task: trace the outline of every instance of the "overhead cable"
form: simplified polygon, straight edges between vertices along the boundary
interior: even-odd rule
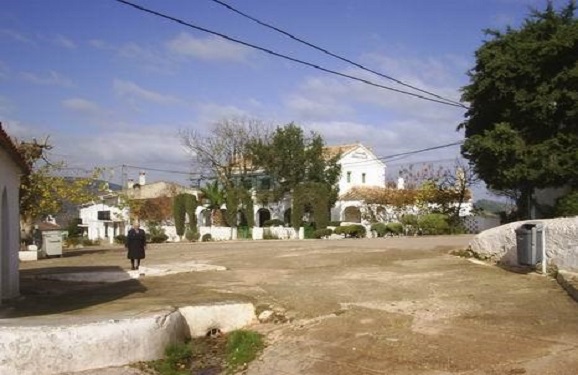
[[[446,105],[461,108],[465,107],[461,104],[457,104],[451,103],[437,99],[426,97],[422,95],[410,92],[379,84],[366,79],[329,69],[313,63],[276,52],[267,48],[261,47],[251,43],[234,38],[222,33],[210,30],[200,26],[195,25],[172,16],[161,13],[156,11],[125,0],[113,0],[132,7],[138,10],[175,22],[187,27],[213,35],[217,36],[229,41],[262,51],[271,55],[313,68],[331,74],[339,76],[363,83],[372,86],[391,91],[410,96],[420,99]]]
[[[398,84],[429,95],[444,101],[467,109],[468,107],[459,102],[442,96],[406,83],[400,80],[367,67],[350,59],[346,58],[317,45],[307,41],[279,28],[256,18],[235,8],[229,4],[219,0],[210,0],[232,11],[265,27],[271,29],[288,37],[296,41],[335,58],[348,63],[358,68],[394,82]]]

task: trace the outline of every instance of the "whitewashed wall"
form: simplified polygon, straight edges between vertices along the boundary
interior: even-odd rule
[[[2,299],[12,298],[18,296],[19,292],[19,256],[18,256],[20,240],[19,201],[19,196],[20,176],[22,172],[4,149],[0,148],[0,304]]]
[[[343,156],[339,163],[341,166],[341,175],[339,181],[339,193],[344,194],[353,187],[360,186],[376,186],[385,187],[385,165],[379,160],[377,160],[374,154],[362,146],[359,147]],[[348,172],[351,172],[350,177],[350,182],[347,181]],[[362,181],[362,176],[365,172],[365,182]]]
[[[237,232],[236,228],[226,227],[214,227],[216,226],[209,227],[205,226],[201,226],[199,229],[199,240],[201,240],[204,234],[210,234],[213,241],[221,241],[232,240],[237,239]]]
[[[113,222],[108,224],[108,231],[103,220],[98,220],[98,211],[111,211],[111,219],[120,220],[128,218],[128,209],[121,209],[115,206],[110,206],[103,203],[98,203],[86,207],[82,207],[79,212],[79,216],[82,220],[83,226],[86,226],[88,239],[93,240],[101,240],[105,239],[113,244],[115,235],[114,233]],[[116,235],[121,234],[126,234],[130,225],[126,221],[124,231],[120,227],[117,231]]]
[[[578,270],[578,217],[572,218],[562,218],[556,219],[523,221],[511,223],[487,230],[479,234],[471,241],[470,246],[471,250],[484,257],[512,265],[517,265],[517,249],[515,229],[525,223],[538,222],[543,223],[545,230],[546,254],[548,264],[554,264],[560,269],[577,272]]]

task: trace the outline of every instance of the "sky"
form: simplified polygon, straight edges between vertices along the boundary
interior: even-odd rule
[[[235,117],[255,118],[277,127],[291,122],[321,134],[328,145],[362,143],[380,157],[461,141],[464,133],[455,130],[464,117],[465,109],[423,100],[340,77],[267,54],[129,7],[114,0],[3,0],[0,9],[0,122],[11,136],[24,140],[49,138],[51,160],[64,161],[71,170],[106,166],[106,178],[121,183],[123,170],[128,178],[136,178],[140,169],[147,168],[147,181],[163,180],[185,182],[193,168],[192,155],[183,148],[179,132],[191,130],[205,132],[218,120]],[[461,88],[468,83],[467,73],[475,64],[475,52],[486,39],[483,30],[519,27],[532,8],[544,9],[546,0],[223,0],[237,9],[325,49],[408,84],[459,101]],[[344,74],[352,75],[397,89],[412,90],[321,53],[244,18],[211,0],[130,0],[138,4],[173,17]],[[459,145],[403,158],[387,159],[388,174],[412,163],[452,163],[459,155]],[[567,2],[553,1],[557,7]],[[478,197],[485,194],[480,187]]]

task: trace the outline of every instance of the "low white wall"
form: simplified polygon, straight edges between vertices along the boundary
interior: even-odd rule
[[[151,316],[119,320],[111,319],[103,322],[69,325],[22,326],[1,326],[3,320],[0,320],[0,374],[37,375],[49,375],[67,373],[125,365],[136,362],[155,360],[163,357],[165,348],[172,343],[182,342],[188,337],[204,336],[209,329],[217,328],[224,332],[228,332],[245,327],[255,322],[255,309],[251,303],[224,303],[220,304],[182,307],[176,311],[159,312]]]
[[[477,235],[470,243],[470,249],[481,256],[510,265],[517,265],[517,249],[515,229],[525,223],[538,222],[543,223],[545,236],[547,263],[556,265],[560,269],[571,271],[578,271],[578,217],[572,218],[564,218],[544,220],[535,220],[523,221],[511,223],[487,230]]]
[[[235,239],[237,238],[237,228],[226,227],[206,226],[200,226],[199,229],[199,241],[203,235],[209,233],[213,241],[223,241]]]
[[[114,366],[119,366],[138,361],[147,361],[162,358],[167,345],[171,343],[183,342],[186,332],[186,322],[178,311],[158,313],[150,317],[107,321],[83,325],[55,326],[36,326],[0,327],[0,374],[38,375],[39,374],[48,375]]]
[[[290,239],[304,239],[304,233],[302,237],[300,234],[303,230],[302,226],[297,232],[293,227],[274,226],[270,227],[252,227],[252,240],[262,240],[265,233],[269,233],[278,238],[283,240]]]
[[[198,337],[203,336],[211,329],[216,328],[223,332],[227,332],[244,327],[251,324],[255,321],[255,309],[252,303],[238,303],[236,304],[222,304],[194,306],[181,307],[179,310],[188,325],[188,334],[192,337]]]

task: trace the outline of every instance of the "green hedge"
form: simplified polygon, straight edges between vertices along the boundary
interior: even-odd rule
[[[379,237],[384,237],[387,232],[387,226],[386,224],[382,222],[378,222],[371,225],[371,231],[375,232],[378,238]]]
[[[284,222],[282,220],[276,219],[269,219],[271,220],[266,220],[263,224],[264,227],[279,226],[284,226]]]
[[[448,234],[450,231],[450,227],[447,215],[437,213],[420,216],[418,220],[418,224],[421,234],[428,235],[435,235]]]
[[[333,230],[328,228],[324,228],[326,229],[319,229],[314,231],[313,236],[314,238],[319,239],[330,236],[333,234]]]
[[[335,228],[334,233],[337,234],[342,234],[346,236],[344,237],[355,238],[364,238],[366,234],[366,229],[363,225],[355,224],[353,225],[342,226]]]

